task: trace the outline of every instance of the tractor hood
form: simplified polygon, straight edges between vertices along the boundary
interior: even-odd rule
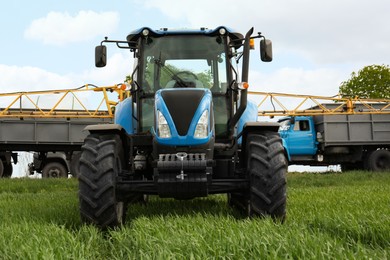
[[[184,146],[193,145],[199,145],[207,143],[213,135],[213,124],[212,97],[211,92],[207,89],[188,88],[188,89],[179,88],[177,89],[163,89],[156,92],[155,97],[155,124],[154,131],[155,137],[158,143],[166,145]]]

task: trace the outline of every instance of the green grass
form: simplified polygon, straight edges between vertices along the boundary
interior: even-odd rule
[[[222,195],[187,201],[179,201],[152,197],[148,205],[133,205],[129,207],[126,225],[121,229],[103,233],[94,227],[82,225],[79,218],[77,191],[77,179],[60,180],[0,179],[0,259],[178,259],[309,259],[390,259],[390,173],[351,172],[322,174],[306,173],[288,173],[288,195],[287,218],[284,224],[275,223],[269,219],[245,219],[237,212],[227,206],[226,196]]]

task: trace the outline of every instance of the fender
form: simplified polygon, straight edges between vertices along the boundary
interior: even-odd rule
[[[90,134],[97,133],[112,133],[119,134],[121,137],[122,141],[126,142],[128,139],[128,135],[126,132],[125,128],[118,124],[100,124],[96,125],[90,125],[86,127],[85,127],[83,131],[89,131]]]
[[[85,127],[83,131],[87,131],[91,134],[97,134],[95,133],[102,134],[118,134],[120,137],[124,145],[125,149],[125,156],[127,156],[129,152],[130,151],[126,148],[129,147],[130,142],[129,137],[132,135],[128,135],[125,129],[122,125],[116,124],[99,124],[97,125],[90,125],[86,127]]]
[[[104,132],[113,131],[117,131],[121,132],[125,130],[124,129],[121,125],[117,124],[99,124],[97,125],[89,125],[86,127],[85,127],[83,131],[89,131],[90,133],[99,132],[106,131]]]
[[[242,136],[242,149],[245,150],[246,140],[248,133],[253,132],[260,132],[269,131],[278,133],[279,125],[280,127],[279,123],[273,122],[248,122],[244,124],[243,129],[240,135],[236,137],[241,138]]]
[[[244,124],[243,131],[242,130],[243,134],[241,135],[245,135],[249,132],[258,131],[267,131],[278,132],[279,128],[279,123],[273,122],[248,122]]]

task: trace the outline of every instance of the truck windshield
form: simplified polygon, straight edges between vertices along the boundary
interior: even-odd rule
[[[284,120],[278,123],[280,124],[279,128],[279,131],[287,131],[290,127],[290,121],[288,120]]]
[[[159,89],[170,88],[183,88],[187,87],[198,88],[205,88],[209,89],[213,92],[226,92],[227,84],[227,70],[224,40],[218,36],[213,37],[201,35],[184,35],[182,36],[174,35],[155,38],[149,38],[145,40],[142,56],[143,64],[141,71],[142,75],[141,85],[145,93],[153,93]]]

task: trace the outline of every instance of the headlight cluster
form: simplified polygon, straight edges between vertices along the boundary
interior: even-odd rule
[[[160,138],[170,138],[171,136],[171,131],[166,119],[163,114],[159,111],[158,112],[158,134]]]
[[[208,132],[209,116],[208,110],[205,110],[202,114],[197,124],[195,129],[194,138],[205,138],[208,136]]]

